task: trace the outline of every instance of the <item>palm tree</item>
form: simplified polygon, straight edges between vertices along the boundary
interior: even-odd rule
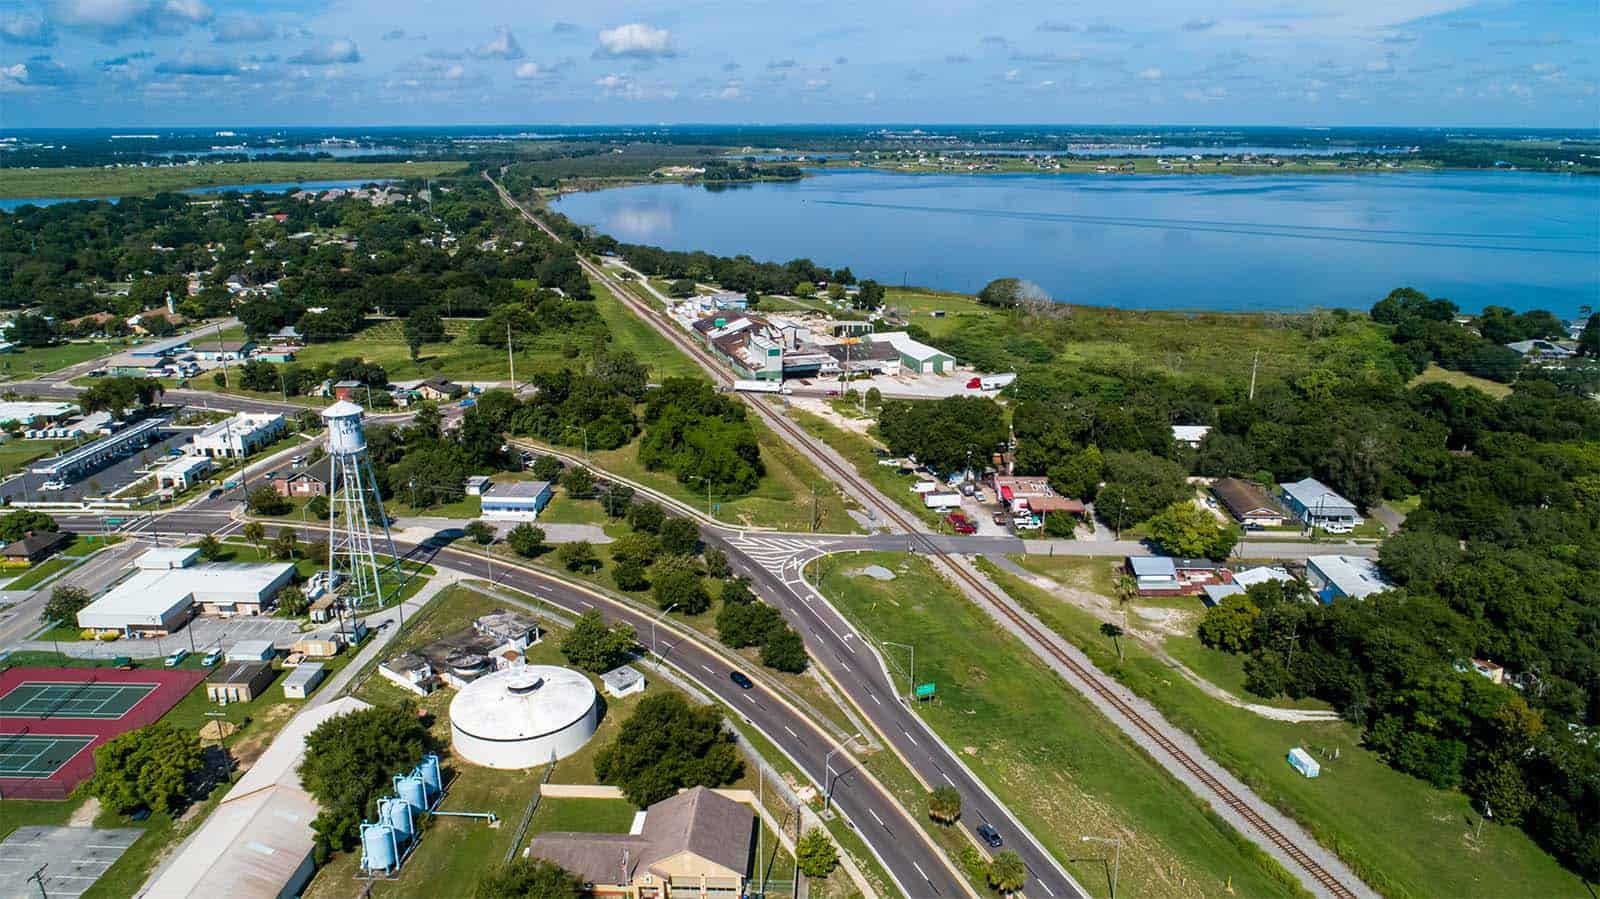
[[[260,522],[252,521],[247,523],[242,530],[243,537],[256,548],[258,555],[261,551],[261,547],[262,543],[265,538],[265,528]]]
[[[1013,893],[1022,889],[1026,884],[1027,869],[1017,853],[1011,850],[1004,850],[997,854],[988,867],[987,879],[991,886],[1003,893]]]
[[[962,801],[959,793],[953,786],[943,785],[930,792],[928,799],[928,815],[935,821],[942,824],[951,824],[960,817]]]
[[[1114,588],[1118,602],[1124,606],[1138,595],[1138,589],[1137,580],[1129,575],[1124,574],[1117,576],[1114,580]]]
[[[1123,657],[1118,638],[1124,633],[1121,627],[1109,622],[1105,622],[1100,625],[1100,632],[1105,636],[1111,639],[1118,654],[1119,662],[1123,660]]]

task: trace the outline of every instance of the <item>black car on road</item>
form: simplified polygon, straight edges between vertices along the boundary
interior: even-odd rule
[[[1003,840],[995,828],[987,822],[976,826],[976,833],[984,842],[992,848],[1000,848],[1003,844]]]
[[[753,682],[746,675],[739,671],[735,670],[730,673],[730,680],[743,689],[748,690],[753,688]]]

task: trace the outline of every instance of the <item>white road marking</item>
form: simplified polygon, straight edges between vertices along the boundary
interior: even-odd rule
[[[745,699],[755,705],[755,701],[752,695],[748,693],[742,694]]]
[[[912,861],[913,866],[924,879],[930,883],[931,883],[931,880],[915,861]]]
[[[906,737],[914,746],[919,745],[915,739],[908,732],[903,730],[902,732]]]
[[[1041,880],[1038,880],[1039,884],[1051,897],[1056,895],[1052,889],[1048,885],[1048,884]]]
[[[580,600],[580,603],[585,606],[590,608],[594,608],[593,604],[586,600]]]
[[[873,693],[869,693],[869,698],[871,698],[874,703],[881,705],[881,703]]]
[[[797,739],[799,738],[799,735],[792,729],[786,725],[784,725],[784,729],[793,737]]]
[[[708,666],[702,664],[701,667],[709,673],[715,674],[714,670]]]
[[[869,808],[868,811],[878,824],[887,830],[887,826],[874,810]]]

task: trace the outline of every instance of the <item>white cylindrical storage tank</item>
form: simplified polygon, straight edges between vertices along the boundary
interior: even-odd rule
[[[597,728],[599,713],[598,694],[589,678],[578,672],[556,666],[530,665],[493,672],[462,688],[450,704],[452,743],[455,753],[466,762],[502,770],[531,768],[574,753],[588,742]]]
[[[364,412],[362,407],[352,402],[341,400],[321,412],[328,425],[327,446],[329,452],[335,454],[351,454],[359,452],[365,448],[365,444],[361,426],[361,419]]]
[[[387,872],[393,870],[397,865],[397,849],[392,828],[386,824],[376,823],[363,823],[360,830],[363,855],[361,862],[363,868],[370,871],[379,870]]]

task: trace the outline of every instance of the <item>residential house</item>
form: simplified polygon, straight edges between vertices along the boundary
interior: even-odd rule
[[[549,832],[533,837],[528,854],[554,862],[578,877],[589,895],[620,899],[663,899],[667,897],[737,897],[744,894],[746,876],[752,870],[756,820],[751,808],[705,787],[695,787],[647,807],[642,825],[629,834]]]
[[[1129,556],[1126,561],[1126,569],[1135,579],[1138,593],[1142,596],[1173,596],[1202,594],[1207,585],[1232,583],[1231,573],[1216,563],[1203,559],[1189,559],[1158,556]]]
[[[436,402],[445,402],[455,399],[464,392],[460,386],[442,377],[436,377],[423,381],[414,388],[414,392],[423,399]]]
[[[1238,521],[1248,527],[1275,527],[1284,524],[1285,514],[1281,506],[1269,496],[1266,490],[1254,483],[1234,478],[1220,478],[1212,486],[1212,491],[1229,513]]]
[[[325,456],[316,462],[304,467],[279,469],[265,475],[268,485],[273,487],[282,497],[305,497],[328,496],[332,478],[332,456]]]
[[[347,379],[335,382],[331,388],[332,396],[337,399],[343,401],[355,402],[364,396],[365,386],[361,381]]]
[[[1567,360],[1576,356],[1576,348],[1567,344],[1541,339],[1532,339],[1505,344],[1508,348],[1516,352],[1526,360],[1531,362]]]
[[[27,567],[52,555],[72,540],[70,534],[57,531],[45,531],[31,534],[8,544],[0,552],[0,563],[9,568]]]
[[[1309,477],[1299,481],[1280,485],[1285,506],[1289,512],[1308,526],[1319,527],[1334,531],[1351,529],[1362,522],[1355,504],[1338,494],[1318,480]]]

